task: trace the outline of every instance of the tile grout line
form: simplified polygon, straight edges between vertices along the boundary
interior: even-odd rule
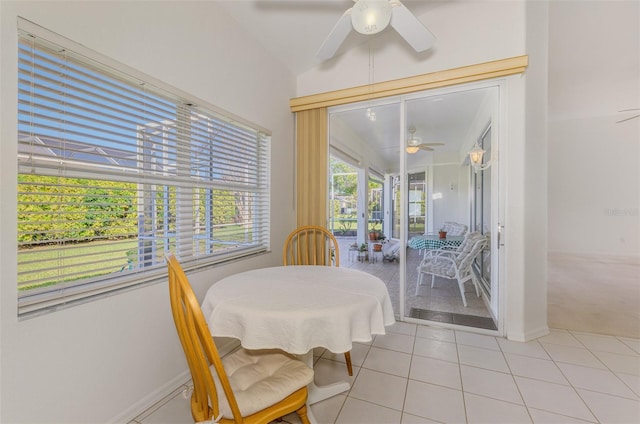
[[[593,393],[597,393],[602,394],[620,399],[630,400],[630,399],[609,393],[600,392],[593,390],[575,387],[571,381],[557,364],[555,360],[552,359],[556,366],[568,382],[576,394],[586,407],[592,415],[597,421],[599,424],[600,420],[596,414],[585,400],[578,390],[585,390]],[[579,339],[575,336],[571,330],[567,330],[571,335],[573,337],[592,355],[612,374],[621,382],[626,386],[626,384],[616,375],[614,371],[607,366],[590,348]],[[566,363],[574,366],[583,366],[578,364]],[[598,368],[588,367],[584,366],[585,368],[589,368],[598,370]],[[560,363],[565,363],[565,362],[560,361]],[[636,400],[639,404],[640,402]]]
[[[530,409],[525,400],[520,387],[517,383],[515,376],[503,349],[496,337],[496,342],[501,353],[502,353],[503,357],[508,369],[512,380],[517,390],[521,400],[522,400],[522,404],[525,408],[528,415],[532,423],[536,423],[531,413]]]
[[[403,400],[401,415],[401,421],[404,416],[406,405],[409,387],[410,378],[411,374],[411,370],[413,363],[415,348],[416,343],[417,339],[417,325],[413,324],[415,326],[414,333],[414,337],[413,344],[409,364],[409,368],[405,384],[405,392]]]

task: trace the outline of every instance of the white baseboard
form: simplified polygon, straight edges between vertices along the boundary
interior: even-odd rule
[[[141,399],[136,402],[128,408],[117,415],[107,422],[112,423],[127,423],[131,421],[160,402],[165,398],[173,393],[182,385],[183,385],[189,381],[191,377],[188,369],[171,380]]]
[[[508,330],[507,339],[510,340],[520,342],[527,342],[538,338],[546,335],[550,333],[549,327],[545,325],[536,329],[531,330],[523,333],[521,332],[509,332]]]
[[[112,423],[126,423],[130,422],[156,405],[169,396],[175,395],[175,392],[183,385],[187,384],[192,379],[188,368],[160,387],[136,402],[107,422]],[[216,345],[222,358],[240,346],[239,341],[232,339],[222,339],[216,339]]]

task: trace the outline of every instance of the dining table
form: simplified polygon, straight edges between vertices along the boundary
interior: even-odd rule
[[[279,266],[250,270],[231,275],[216,282],[209,288],[202,303],[202,311],[213,336],[238,339],[242,347],[249,349],[279,349],[298,356],[313,368],[313,348],[324,348],[334,353],[350,352],[354,342],[370,343],[375,335],[385,335],[385,327],[395,323],[394,313],[387,288],[383,281],[374,275],[354,269],[325,266]],[[328,385],[318,385],[313,381],[309,387],[308,406],[350,389],[350,384],[344,380]]]
[[[462,241],[464,240],[464,236],[448,236],[444,238],[440,238],[438,234],[432,235],[425,235],[415,236],[408,240],[408,246],[413,249],[420,250],[445,249],[447,248],[454,249],[461,245]]]

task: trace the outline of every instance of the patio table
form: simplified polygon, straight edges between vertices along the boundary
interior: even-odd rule
[[[439,235],[423,235],[412,237],[408,242],[408,246],[413,249],[419,250],[432,249],[455,248],[461,245],[461,244],[465,236],[450,236],[440,240]]]

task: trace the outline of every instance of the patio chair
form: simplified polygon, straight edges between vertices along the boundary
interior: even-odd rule
[[[400,256],[400,252],[401,244],[396,240],[390,240],[386,243],[384,243],[382,247],[383,261],[388,261],[392,262],[395,261],[399,261]]]
[[[306,405],[308,395],[307,386],[313,379],[313,370],[300,361],[281,351],[273,350],[250,351],[241,349],[221,359],[199,304],[190,284],[177,259],[172,255],[167,256],[171,308],[175,324],[187,361],[193,381],[193,391],[191,397],[191,409],[194,422],[204,421],[228,424],[251,423],[267,424],[294,411],[298,414],[302,423],[308,424]]]
[[[421,265],[431,261],[435,260],[439,257],[444,256],[448,256],[457,255],[464,251],[468,250],[473,243],[479,238],[485,237],[481,233],[477,232],[470,233],[466,233],[460,245],[454,248],[452,247],[444,247],[440,249],[425,249]]]
[[[321,226],[311,225],[306,225],[298,228],[291,232],[284,243],[283,252],[283,265],[308,265],[339,266],[339,262],[340,256],[338,243],[334,235],[327,229]],[[345,352],[344,355],[349,377],[353,375],[353,370],[350,352]]]
[[[472,280],[477,296],[480,297],[480,293],[475,275],[472,269],[472,264],[474,260],[487,245],[487,240],[486,236],[481,235],[469,239],[463,250],[459,252],[449,251],[422,261],[417,269],[419,275],[416,287],[415,297],[419,295],[419,288],[422,283],[423,274],[432,274],[431,285],[433,289],[436,276],[451,280],[456,280],[457,282],[464,306],[467,307],[467,303],[464,291],[464,283]]]
[[[448,222],[445,222],[443,227],[447,233],[448,236],[462,236],[466,233],[468,228],[467,225],[466,225],[451,221],[446,221]]]

